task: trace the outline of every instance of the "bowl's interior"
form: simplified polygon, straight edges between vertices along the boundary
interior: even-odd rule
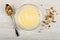
[[[38,6],[31,4],[26,4],[22,5],[16,12],[15,17],[16,24],[21,28],[27,30],[29,30],[37,28],[37,27],[41,25],[38,24],[40,24],[42,20],[42,16],[41,11],[40,11]],[[22,19],[18,18],[18,16],[21,17],[22,15],[23,14],[26,12],[22,13],[22,14],[18,12],[21,12],[22,9],[26,9],[24,8],[31,8],[30,9],[32,8],[33,9],[34,7],[34,11],[36,9],[38,13],[37,12],[38,17],[36,17],[35,13],[34,16],[39,19],[38,22],[37,24],[37,22],[33,20],[35,25],[33,26],[28,28],[28,26],[31,26],[31,24],[34,25],[32,23],[29,25],[24,27],[25,26],[21,25],[21,21],[18,21]],[[25,24],[28,24],[27,20],[26,22],[25,20]],[[26,17],[23,16],[24,21],[25,19],[24,18]],[[36,18],[35,20],[37,20]],[[27,11],[28,13],[28,10]],[[33,18],[33,17],[32,16],[32,18]],[[31,18],[30,17],[30,19],[31,19]]]

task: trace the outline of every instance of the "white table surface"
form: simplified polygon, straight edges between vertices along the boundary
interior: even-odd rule
[[[60,0],[0,0],[0,40],[54,40],[52,39],[59,40],[60,39]],[[58,21],[54,24],[51,24],[51,28],[50,29],[46,29],[39,33],[38,32],[39,28],[36,29],[31,31],[18,30],[20,35],[18,38],[15,34],[14,27],[12,21],[9,16],[7,16],[4,9],[5,5],[6,3],[7,5],[7,3],[11,5],[11,7],[12,5],[14,9],[15,7],[15,11],[19,9],[19,7],[23,4],[27,4],[31,3],[32,4],[37,4],[40,8],[43,15],[45,13],[45,9],[48,8],[52,7],[50,6],[56,7],[54,8],[58,11],[56,12],[59,13],[59,15],[56,16],[56,21]],[[43,7],[40,6],[40,4],[43,4]]]

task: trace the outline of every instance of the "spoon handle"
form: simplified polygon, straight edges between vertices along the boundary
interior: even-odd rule
[[[11,16],[11,18],[14,24],[16,35],[19,36],[18,30],[17,29],[17,25],[16,25],[14,16]]]
[[[15,29],[16,35],[19,36],[19,34],[16,28]]]

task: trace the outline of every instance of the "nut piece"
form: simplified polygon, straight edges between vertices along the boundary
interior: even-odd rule
[[[5,11],[6,11],[8,16],[12,16],[13,15],[13,11],[11,6],[8,4],[6,4]]]
[[[54,21],[55,17],[54,16],[55,11],[56,12],[53,8],[52,6],[50,9],[50,10],[49,14],[50,12],[49,16],[51,17],[52,20],[50,21],[55,23],[57,21]]]

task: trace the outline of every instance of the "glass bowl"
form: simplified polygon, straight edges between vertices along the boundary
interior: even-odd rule
[[[24,4],[20,7],[19,8],[16,12],[15,16],[15,20],[18,28],[20,28],[24,30],[30,30],[35,29],[40,26],[40,24],[42,20],[42,14],[38,6],[33,4]],[[26,28],[22,25],[19,23],[22,23],[18,21],[18,16],[20,11],[21,13],[22,8],[23,10],[25,8],[35,8],[36,9],[38,13],[39,19],[38,23],[31,28]]]

